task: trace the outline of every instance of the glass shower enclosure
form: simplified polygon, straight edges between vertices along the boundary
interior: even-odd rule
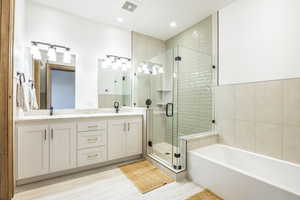
[[[140,101],[151,99],[152,103],[147,110],[147,155],[168,167],[177,172],[185,169],[186,165],[186,137],[193,134],[202,134],[213,129],[212,123],[213,117],[213,95],[212,89],[213,77],[212,60],[211,56],[185,47],[177,46],[176,48],[168,49],[162,54],[143,62],[141,68],[151,65],[155,65],[164,69],[159,73],[152,73],[151,68],[145,73],[141,72],[136,74],[136,80],[137,84],[142,83],[139,87],[143,88],[144,95]]]

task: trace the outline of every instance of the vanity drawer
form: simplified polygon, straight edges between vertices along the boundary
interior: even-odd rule
[[[93,131],[98,130],[102,130],[106,129],[106,121],[87,121],[85,122],[78,122],[78,131],[80,132]]]
[[[100,131],[96,131],[82,132],[78,133],[78,149],[88,148],[95,147],[103,145],[106,145],[106,130],[98,130]]]
[[[82,150],[78,150],[77,154],[78,158],[78,167],[80,167],[88,165],[95,164],[106,161],[107,160],[106,153],[106,147],[101,147],[97,148],[94,148]]]

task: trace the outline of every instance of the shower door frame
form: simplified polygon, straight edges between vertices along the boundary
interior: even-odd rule
[[[177,87],[178,75],[176,78],[175,74],[177,73],[179,65],[181,58],[178,54],[179,54],[179,46],[174,47],[176,48],[172,48],[172,53],[171,70],[170,74],[171,78],[171,86],[172,98],[171,102],[167,102],[164,110],[166,114],[165,118],[172,117],[171,137],[171,143],[172,148],[171,157],[171,163],[165,160],[158,155],[155,155],[154,149],[154,142],[153,144],[154,137],[151,128],[153,125],[154,112],[153,108],[147,108],[147,128],[146,126],[147,134],[147,155],[151,158],[157,161],[166,167],[170,169],[176,173],[178,173],[185,170],[186,162],[186,141],[179,139],[178,127],[177,106],[178,106],[177,102],[177,93],[178,89]],[[168,116],[168,112],[167,107],[168,104],[172,104],[172,116]],[[176,97],[176,102],[175,100]]]

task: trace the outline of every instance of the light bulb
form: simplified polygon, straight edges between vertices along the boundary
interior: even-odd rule
[[[123,64],[121,60],[122,59],[118,59],[116,62],[118,68],[122,68],[122,64]]]
[[[108,59],[103,59],[101,62],[101,66],[104,70],[105,69],[109,67],[109,63]]]
[[[157,75],[157,70],[154,66],[152,72],[153,75]]]
[[[127,72],[127,68],[126,65],[123,65],[121,69],[121,70],[125,72],[126,70]]]
[[[144,69],[144,73],[146,74],[150,74],[150,70],[147,68],[148,69]]]
[[[112,68],[113,70],[117,70],[118,68],[118,66],[116,62],[112,63]]]
[[[142,64],[142,67],[144,71],[148,69],[148,68],[147,64]]]
[[[56,59],[56,52],[55,47],[50,47],[48,50],[48,55],[47,53],[48,57],[49,62],[50,61],[54,61],[55,63]]]
[[[127,68],[130,69],[131,67],[131,61],[129,59],[126,63]]]
[[[137,69],[137,70],[140,74],[143,70],[142,67],[139,66]]]
[[[164,70],[161,66],[158,70],[159,73],[164,73]]]
[[[71,63],[71,56],[70,49],[67,49],[64,53],[64,63]]]
[[[41,53],[37,45],[35,44],[34,43],[31,47],[30,52],[34,59],[41,60]]]
[[[111,64],[115,62],[115,61],[114,57],[109,56],[108,55],[106,60],[111,63]]]

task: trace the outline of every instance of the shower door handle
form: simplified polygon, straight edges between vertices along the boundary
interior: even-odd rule
[[[167,103],[166,106],[166,116],[169,117],[173,117],[174,109],[174,104],[172,103]],[[170,105],[171,107],[171,114],[170,112],[169,108],[170,110]]]

